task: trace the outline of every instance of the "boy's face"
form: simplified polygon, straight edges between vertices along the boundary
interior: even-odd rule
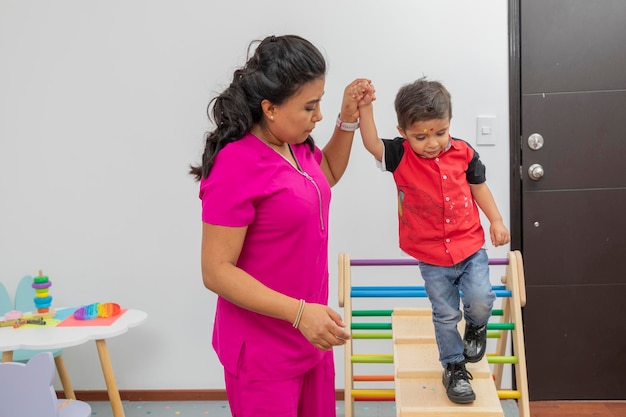
[[[401,136],[405,138],[409,143],[413,151],[420,156],[429,159],[437,157],[447,146],[449,141],[449,134],[450,118],[444,119],[434,119],[423,121],[419,121],[415,122],[405,130],[398,126],[398,130]]]

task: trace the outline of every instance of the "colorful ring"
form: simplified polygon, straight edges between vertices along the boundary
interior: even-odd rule
[[[49,307],[51,303],[53,297],[49,296],[48,297],[42,298],[35,297],[33,301],[34,301],[34,303],[37,308]]]

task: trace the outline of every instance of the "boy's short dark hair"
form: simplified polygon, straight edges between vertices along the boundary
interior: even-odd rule
[[[425,76],[411,83],[405,85],[399,89],[395,99],[395,108],[399,127],[405,129],[409,127],[415,122],[436,119],[452,118],[452,110],[451,97],[448,91],[440,82],[427,80]]]

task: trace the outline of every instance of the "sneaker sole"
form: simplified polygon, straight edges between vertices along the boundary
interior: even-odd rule
[[[466,404],[471,403],[475,401],[475,395],[471,397],[456,397],[448,395],[449,400],[455,403],[460,404]]]

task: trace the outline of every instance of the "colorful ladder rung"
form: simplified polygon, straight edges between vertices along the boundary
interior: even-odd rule
[[[394,376],[392,375],[354,375],[353,378],[354,381],[369,382],[390,381],[394,381]]]
[[[398,298],[402,297],[413,298],[426,298],[427,294],[425,290],[412,287],[387,287],[381,286],[379,287],[353,287],[350,291],[350,296],[354,298]],[[511,291],[509,290],[496,289],[494,292],[497,297],[511,297]]]
[[[358,354],[351,356],[351,362],[354,363],[393,363],[393,354]]]
[[[391,389],[352,389],[351,394],[354,399],[368,399],[372,400],[374,398],[386,400],[395,400],[395,390]]]
[[[394,310],[352,310],[352,317],[380,317],[391,316]],[[491,313],[492,316],[503,316],[503,309],[493,309]]]
[[[368,402],[366,401],[373,402],[382,402],[395,401],[395,396],[394,398],[382,397],[353,397],[354,402],[355,401]]]
[[[393,312],[393,310],[353,310],[352,312],[352,316],[355,317],[362,317],[366,316],[371,317],[391,316]]]
[[[500,399],[517,399],[521,398],[521,394],[520,391],[516,390],[497,390],[498,395]]]
[[[419,261],[412,259],[350,259],[350,265],[355,266],[391,266],[414,265],[418,265]],[[508,258],[489,258],[488,265],[508,265]]]
[[[486,356],[489,364],[517,364],[518,362],[518,357],[516,356],[499,356],[487,354]]]
[[[362,323],[355,322],[351,323],[351,329],[362,330],[390,330],[391,328],[391,323]]]
[[[516,329],[514,323],[488,323],[487,325],[487,329],[490,330],[512,330]]]
[[[371,333],[352,333],[351,338],[354,339],[392,339],[392,333],[390,332],[373,332]]]

